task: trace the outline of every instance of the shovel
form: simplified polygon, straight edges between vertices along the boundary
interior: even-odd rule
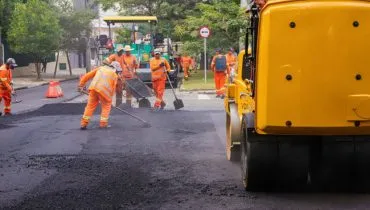
[[[177,98],[176,94],[175,93],[174,89],[171,82],[169,78],[168,71],[167,74],[167,78],[172,90],[173,94],[175,98],[175,101],[173,103],[176,110],[180,109],[184,107],[184,104],[182,100]]]
[[[111,106],[114,108],[125,114],[130,116],[142,122],[143,124],[144,122],[143,126],[146,128],[150,128],[151,126],[151,124],[137,116],[128,112],[124,110],[119,108],[120,107]],[[80,92],[86,95],[90,95],[89,94],[87,91],[83,90]]]

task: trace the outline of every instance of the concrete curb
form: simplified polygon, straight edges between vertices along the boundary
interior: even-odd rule
[[[20,90],[32,88],[43,86],[47,85],[51,82],[45,82],[38,85],[34,86],[25,86],[16,88],[13,90]],[[72,77],[74,78],[70,78],[59,80],[57,81],[61,82],[64,82],[73,80],[77,80],[80,78],[78,77]]]
[[[215,94],[215,90],[213,89],[191,89],[187,90],[185,89],[179,89],[180,92],[195,92],[203,94]]]

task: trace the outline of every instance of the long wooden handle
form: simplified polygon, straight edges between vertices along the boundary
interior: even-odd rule
[[[116,107],[112,105],[112,107],[132,117],[146,124],[150,124],[149,123],[141,118],[126,111],[118,107]],[[81,92],[87,95],[88,95],[90,94],[86,91],[82,90]]]

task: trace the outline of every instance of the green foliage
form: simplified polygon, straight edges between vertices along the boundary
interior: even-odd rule
[[[208,40],[209,51],[219,47],[225,49],[231,47],[238,48],[240,38],[244,38],[245,29],[247,25],[247,17],[244,12],[240,7],[240,0],[189,0],[187,1],[179,0],[99,0],[106,9],[114,6],[114,3],[118,3],[124,15],[154,15],[158,17],[159,21],[156,31],[165,35],[169,34],[174,41],[182,41],[184,45],[183,49],[189,53],[194,55],[203,51],[203,45],[202,41],[199,37],[199,28],[204,25],[209,26],[213,34]]]
[[[117,35],[116,42],[119,43],[124,43],[128,44],[131,43],[131,31],[124,28],[121,28],[116,31]]]
[[[185,19],[184,23],[175,27],[175,32],[184,42],[184,49],[189,50],[197,54],[202,46],[200,43],[199,32],[199,28],[204,25],[208,26],[211,30],[211,36],[208,40],[208,50],[214,51],[213,50],[219,47],[225,49],[231,47],[238,48],[239,39],[244,35],[247,22],[247,17],[244,13],[244,11],[240,9],[240,5],[234,0],[226,0],[222,1],[214,1],[212,4],[198,3],[194,12]],[[242,32],[239,30],[243,29]]]
[[[34,59],[36,63],[39,63],[42,58],[47,56],[58,49],[60,33],[60,29],[57,18],[55,15],[54,11],[50,10],[49,5],[43,1],[37,0],[28,0],[25,4],[21,3],[17,3],[13,14],[11,20],[10,28],[8,32],[8,40],[13,51],[17,53],[21,53],[30,54]]]
[[[60,27],[61,25],[61,37],[59,49],[64,50],[71,50],[78,49],[79,45],[77,44],[79,39],[83,33],[88,34],[91,32],[91,28],[90,23],[93,18],[94,18],[94,14],[87,10],[78,11],[74,10],[72,5],[70,1],[66,0],[59,0],[54,3],[55,9],[55,14],[58,14],[59,22]]]
[[[188,14],[192,12],[197,2],[201,2],[204,0],[185,0],[187,1],[179,0],[117,0],[97,0],[102,4],[104,9],[114,8],[116,3],[118,4],[121,11],[124,15],[152,15],[157,16],[159,20],[158,24],[156,28],[158,33],[168,34],[172,36],[172,39],[177,40],[181,39],[175,35],[175,26],[181,24]]]
[[[10,19],[14,9],[16,3],[21,3],[24,1],[22,0],[0,0],[0,22],[1,34],[3,37],[4,39],[7,35],[7,31],[9,30],[10,23]]]

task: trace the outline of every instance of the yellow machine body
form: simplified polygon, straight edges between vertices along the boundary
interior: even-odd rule
[[[329,135],[370,135],[370,59],[368,51],[370,47],[370,1],[341,0],[325,1],[314,0],[300,1],[269,0],[260,15],[257,49],[256,94],[255,127],[258,134]],[[236,98],[240,97],[240,91],[229,88],[230,94]]]
[[[246,114],[246,113],[254,111],[255,107],[254,101],[251,96],[252,90],[250,81],[246,80],[243,80],[242,76],[243,62],[243,58],[245,54],[245,50],[243,50],[238,54],[236,73],[235,77],[232,83],[227,83],[226,86],[226,96],[224,101],[225,105],[225,109],[228,114],[230,112],[229,107],[230,103],[235,103],[237,106],[238,110],[238,114],[240,118],[239,120],[241,120],[241,118],[242,114]]]

